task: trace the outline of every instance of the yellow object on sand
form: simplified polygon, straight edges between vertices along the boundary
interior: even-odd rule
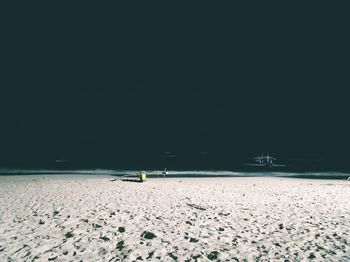
[[[141,172],[141,174],[139,176],[140,182],[144,182],[146,179],[146,173],[145,172]]]

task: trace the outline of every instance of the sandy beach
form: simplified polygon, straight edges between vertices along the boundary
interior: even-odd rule
[[[350,261],[350,181],[280,178],[179,178],[150,179],[143,183],[128,182],[118,180],[111,183],[109,176],[96,176],[43,175],[39,176],[0,176],[0,261],[258,261]]]

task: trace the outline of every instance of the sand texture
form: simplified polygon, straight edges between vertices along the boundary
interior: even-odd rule
[[[350,261],[350,181],[317,180],[282,178],[191,178],[151,179],[144,183],[127,182],[118,180],[111,183],[108,176],[1,176],[0,181],[0,261],[180,261]]]

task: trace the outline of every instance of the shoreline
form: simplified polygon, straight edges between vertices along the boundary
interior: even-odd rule
[[[304,172],[300,173],[290,172],[245,172],[223,171],[171,171],[164,177],[160,174],[148,174],[147,177],[152,178],[208,178],[212,177],[217,178],[226,178],[233,177],[231,178],[240,177],[244,178],[255,177],[266,177],[289,178],[311,179],[334,180],[346,180],[350,177],[350,173],[334,172]],[[74,177],[74,175],[91,177],[96,176],[102,177],[105,176],[116,177],[116,178],[124,176],[128,174],[135,174],[140,171],[119,171],[117,172],[113,170],[72,170],[62,171],[64,170],[40,171],[36,170],[30,171],[13,171],[9,172],[0,169],[0,177],[3,176],[55,176],[60,175],[65,176],[69,175]]]

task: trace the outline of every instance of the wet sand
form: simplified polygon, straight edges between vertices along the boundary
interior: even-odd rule
[[[109,176],[71,176],[67,175],[47,176],[0,176],[0,261],[191,261],[278,261],[350,261],[350,181],[297,179],[289,178],[180,178],[150,179],[144,183],[124,182],[119,180],[111,182]]]

